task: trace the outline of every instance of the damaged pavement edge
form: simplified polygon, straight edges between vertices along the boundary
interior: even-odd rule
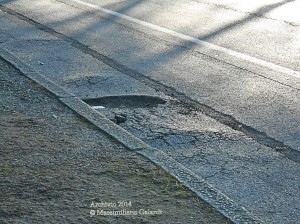
[[[54,83],[17,57],[11,53],[5,50],[0,47],[0,56],[6,61],[21,72],[21,73],[42,86],[52,93],[63,103],[77,113],[95,125],[101,130],[121,143],[131,151],[135,151],[161,167],[169,173],[204,200],[214,207],[222,214],[235,223],[262,223],[262,221],[257,218],[244,208],[233,201],[214,187],[209,184],[202,178],[185,168],[173,159],[158,149],[153,148],[121,127],[111,121],[70,92]]]

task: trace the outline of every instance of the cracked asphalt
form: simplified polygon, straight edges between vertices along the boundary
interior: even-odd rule
[[[92,106],[105,107],[97,110],[109,119],[148,144],[152,148],[138,151],[162,166],[167,171],[175,174],[171,162],[191,174],[192,178],[174,176],[187,186],[200,186],[199,178],[204,180],[207,185],[213,187],[202,190],[208,192],[213,188],[217,196],[207,200],[213,206],[239,224],[235,211],[223,209],[229,204],[218,201],[219,193],[238,207],[244,209],[261,223],[297,223],[300,219],[299,214],[300,204],[299,149],[298,101],[299,81],[293,78],[284,79],[275,72],[266,71],[258,66],[231,63],[232,59],[206,54],[206,50],[191,46],[152,31],[147,33],[143,28],[135,27],[123,21],[114,22],[114,18],[108,18],[99,12],[92,12],[75,4],[44,0],[38,6],[34,4],[26,5],[27,0],[3,2],[0,13],[2,19],[1,48],[10,52],[42,75]],[[273,52],[263,56],[274,60]],[[292,30],[296,29],[288,24],[281,25]],[[294,59],[290,62],[297,68],[298,62]],[[263,28],[271,21],[263,21]],[[62,8],[71,14],[59,12]],[[281,62],[284,66],[288,60],[285,58]],[[276,30],[275,34],[270,31],[274,36],[280,35]],[[255,15],[248,15],[250,20]],[[94,22],[90,28],[89,22]],[[269,49],[275,43],[270,43]],[[86,25],[87,29],[80,29]]]
[[[169,99],[166,103],[146,108],[129,108],[125,105],[117,104],[121,107],[117,107],[113,105],[109,108],[97,109],[102,113],[112,120],[116,115],[121,114],[126,117],[126,121],[120,123],[120,126],[129,131],[153,147],[158,148],[174,159],[206,180],[211,184],[226,193],[225,194],[247,208],[248,206],[256,209],[254,214],[261,214],[261,215],[271,212],[274,219],[274,211],[278,215],[277,219],[286,217],[288,213],[295,216],[294,210],[290,211],[288,204],[292,203],[297,207],[297,201],[299,185],[299,181],[295,174],[299,172],[299,167],[297,163],[292,162],[281,154],[276,152],[269,148],[258,143],[241,132],[234,130],[227,126],[221,124],[197,111],[192,111],[185,107],[174,99]],[[280,199],[281,204],[280,213],[278,213],[280,207],[276,207]],[[269,208],[272,203],[273,213]],[[286,190],[282,191],[284,185]],[[250,194],[246,198],[245,194]],[[295,221],[299,218],[295,217]]]

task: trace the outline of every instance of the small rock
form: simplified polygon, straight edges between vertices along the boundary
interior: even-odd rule
[[[127,119],[127,116],[124,114],[116,114],[114,120],[116,124],[124,123]]]

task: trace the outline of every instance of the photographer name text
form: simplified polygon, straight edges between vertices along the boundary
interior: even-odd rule
[[[144,216],[150,216],[161,215],[163,214],[162,210],[158,209],[144,209],[142,208],[137,210],[133,209],[129,209],[133,206],[131,201],[119,201],[117,202],[92,202],[90,206],[91,210],[90,211],[90,215],[93,216],[139,216],[137,215]]]

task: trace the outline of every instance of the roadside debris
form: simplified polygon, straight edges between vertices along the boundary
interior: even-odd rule
[[[115,123],[119,125],[121,123],[125,123],[127,119],[127,115],[122,113],[120,114],[116,114],[113,120]]]
[[[103,106],[92,106],[92,108],[97,109],[95,110],[100,109],[105,109],[105,107]]]

